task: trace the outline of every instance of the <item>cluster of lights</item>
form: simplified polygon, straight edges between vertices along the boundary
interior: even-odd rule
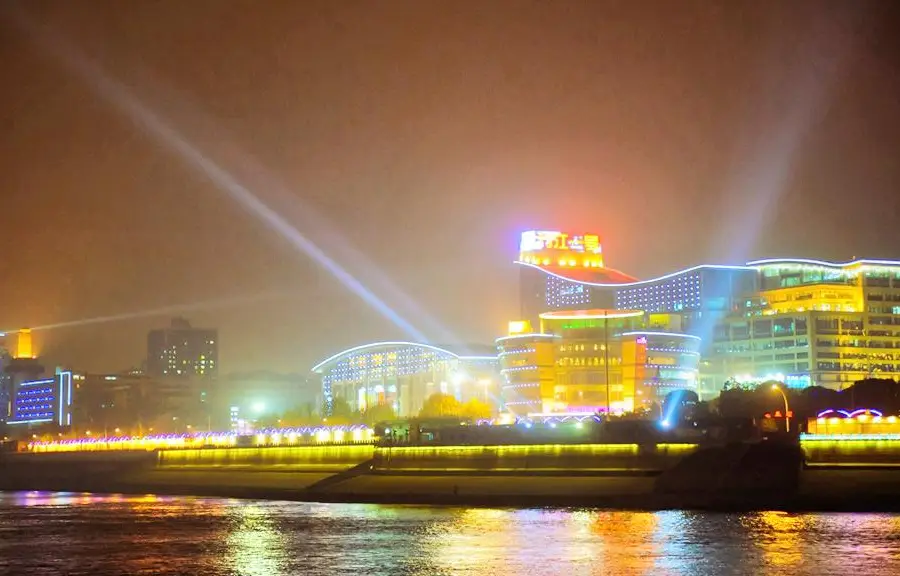
[[[535,348],[523,348],[515,348],[507,349],[499,353],[497,357],[502,357],[510,355],[527,354],[536,352]]]
[[[501,369],[501,373],[504,374],[523,371],[532,370],[536,369],[537,367],[533,365],[526,365],[522,366],[519,366]]]
[[[35,441],[28,444],[27,449],[33,452],[115,451],[138,450],[150,451],[164,449],[185,449],[211,447],[235,447],[238,443],[239,434],[231,432],[205,432],[190,434],[171,434],[140,436],[93,437],[47,441]],[[368,443],[373,440],[373,431],[364,425],[353,426],[278,428],[259,430],[253,438],[253,445],[258,447],[290,445]]]
[[[653,352],[661,352],[676,353],[694,356],[700,356],[699,352],[690,350],[675,348],[647,348],[648,351]]]
[[[616,305],[620,308],[637,308],[652,312],[674,312],[699,308],[701,303],[700,296],[701,290],[700,273],[695,271],[690,273],[669,278],[662,282],[619,290],[616,295]]]
[[[571,280],[563,279],[549,274],[546,279],[546,285],[545,296],[547,308],[554,309],[571,306],[577,306],[590,303],[592,299],[591,288]]]
[[[900,441],[900,434],[894,434],[889,433],[885,434],[800,434],[801,443],[822,441],[835,442],[854,442],[877,441]]]
[[[301,443],[334,444],[361,443],[367,443],[372,441],[374,436],[373,430],[363,425],[354,425],[350,426],[318,427],[286,428],[267,429],[258,431],[255,437],[256,446],[272,446],[291,445]]]

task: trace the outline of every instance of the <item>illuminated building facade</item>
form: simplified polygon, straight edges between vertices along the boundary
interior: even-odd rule
[[[701,355],[697,390],[703,399],[716,396],[727,380],[761,381],[771,379],[783,381],[790,387],[822,386],[839,389],[862,378],[900,378],[900,330],[900,261],[860,260],[844,264],[802,259],[763,260],[741,265],[701,265],[648,280],[638,280],[606,267],[597,235],[573,235],[557,232],[528,232],[522,235],[518,264],[522,266],[521,289],[522,318],[535,322],[545,312],[595,309],[640,310],[652,316],[667,313],[666,328],[651,325],[647,328],[697,337],[689,344]]]
[[[639,309],[651,313],[678,314],[683,330],[702,337],[707,332],[711,333],[713,325],[736,309],[736,302],[743,295],[755,292],[757,288],[757,274],[754,269],[744,266],[728,266],[702,265],[650,280],[621,285],[615,289],[615,308],[620,309]]]
[[[715,327],[713,352],[709,359],[711,370],[720,381],[736,375],[761,375],[784,381],[791,387],[821,386],[840,389],[864,378],[900,378],[900,261],[860,260],[844,264],[807,260],[778,259],[752,262],[748,264],[758,272],[759,291],[744,296],[736,312]]]
[[[545,411],[545,400],[552,399],[555,383],[556,365],[556,350],[558,335],[533,333],[531,323],[523,321],[510,322],[509,335],[496,340],[502,380],[501,387],[501,396],[504,410],[520,416]]]
[[[615,301],[611,287],[624,282],[629,282],[637,280],[619,271],[606,267],[599,236],[595,234],[573,234],[556,231],[527,231],[521,235],[519,259],[515,262],[521,266],[520,297],[522,318],[537,325],[540,313],[544,311],[611,307]]]
[[[71,371],[58,371],[53,377],[17,382],[15,386],[11,406],[11,413],[6,424],[13,425],[29,425],[52,424],[60,426],[69,426],[72,422],[71,410],[73,394],[72,377]]]
[[[147,372],[150,377],[181,378],[197,378],[212,379],[218,375],[218,334],[216,329],[201,329],[192,327],[188,321],[182,318],[174,318],[168,328],[153,330],[148,333],[147,344]]]
[[[325,404],[330,408],[337,397],[345,400],[354,411],[363,411],[381,404],[390,405],[399,417],[412,417],[418,415],[426,399],[434,393],[450,394],[462,403],[474,398],[494,404],[498,396],[499,384],[497,357],[493,349],[470,348],[464,352],[456,352],[442,347],[410,342],[378,342],[348,349],[329,357],[313,367],[312,371],[320,376]]]
[[[670,315],[647,315],[642,311],[592,310],[544,312],[541,316],[540,333],[513,333],[497,340],[502,373],[504,378],[503,393],[506,410],[517,416],[540,414],[587,414],[610,411],[619,413],[660,404],[667,393],[675,389],[697,389],[700,337],[661,329],[669,327]]]

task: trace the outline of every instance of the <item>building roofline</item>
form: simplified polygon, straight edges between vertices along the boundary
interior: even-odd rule
[[[464,360],[483,360],[496,359],[496,356],[459,354],[448,349],[433,345],[428,344],[404,341],[380,341],[360,345],[349,348],[332,355],[321,361],[311,368],[311,372],[320,372],[324,366],[342,357],[355,352],[372,348],[392,346],[415,347],[434,351],[444,353],[456,358]]]
[[[873,259],[860,259],[844,262],[833,262],[815,259],[793,258],[771,258],[756,260],[747,263],[747,266],[755,269],[763,267],[781,264],[797,264],[814,266],[832,268],[847,268],[855,266],[867,265],[893,267],[900,267],[900,261]]]
[[[560,338],[560,336],[555,334],[541,333],[525,333],[523,334],[517,334],[500,337],[495,339],[495,344],[503,341],[515,339],[538,338],[548,338],[552,339],[556,338]]]
[[[744,266],[736,265],[726,265],[704,264],[691,267],[650,279],[631,282],[613,283],[600,283],[577,280],[546,269],[541,266],[516,260],[513,263],[534,268],[549,275],[571,282],[584,285],[605,288],[623,288],[646,285],[669,279],[684,274],[703,269],[746,270],[755,270],[756,268],[748,264]]]

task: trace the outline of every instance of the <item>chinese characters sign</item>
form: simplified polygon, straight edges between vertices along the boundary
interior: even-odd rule
[[[524,253],[545,251],[549,250],[573,252],[587,254],[600,254],[602,251],[598,235],[575,235],[554,231],[527,231],[522,234],[520,246],[520,252]]]

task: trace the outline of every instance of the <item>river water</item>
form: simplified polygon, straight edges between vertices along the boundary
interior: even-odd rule
[[[251,575],[255,576],[300,575],[556,575],[611,574],[632,575],[793,574],[878,576],[900,574],[900,514],[786,514],[777,512],[725,514],[670,511],[653,513],[571,509],[483,509],[479,508],[306,503],[199,498],[30,492],[0,494],[0,575]]]

